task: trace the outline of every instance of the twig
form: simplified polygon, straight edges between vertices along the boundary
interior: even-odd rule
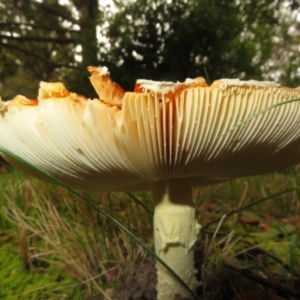
[[[263,254],[267,255],[268,256],[274,260],[276,262],[281,265],[289,272],[291,271],[290,268],[291,267],[287,264],[281,259],[271,252],[266,250],[262,248],[258,245],[253,244],[245,240],[244,239],[244,243],[250,246],[253,246],[249,249],[245,249],[245,251],[249,251],[249,250],[253,249],[257,250]],[[300,274],[294,272],[294,276],[295,275],[300,278]],[[235,254],[238,255],[238,254],[239,253]]]
[[[255,274],[249,270],[241,268],[225,262],[224,264],[224,268],[230,270],[232,270],[239,273],[243,276],[255,282],[273,289],[280,293],[281,293],[294,297],[299,300],[300,296],[300,289],[295,290],[281,285],[281,284],[276,283]]]
[[[250,248],[244,249],[244,250],[234,254],[236,255],[234,256],[238,256],[244,253],[244,254],[249,256],[249,253],[246,253],[252,250],[256,250],[270,257],[271,258],[289,272],[291,271],[290,268],[291,267],[273,253],[264,249],[258,245],[251,243],[244,239],[243,238],[242,242],[252,247]],[[223,237],[227,235],[227,233],[222,233],[220,232],[216,233],[215,231],[203,230],[201,232],[211,236],[215,235],[218,236]],[[300,273],[296,272],[294,272],[294,275],[299,278],[300,278]],[[238,236],[233,236],[236,238],[238,238]]]

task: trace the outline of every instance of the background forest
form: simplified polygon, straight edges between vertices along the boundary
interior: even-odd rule
[[[87,66],[107,66],[113,80],[127,90],[132,90],[137,78],[171,81],[202,76],[210,83],[219,78],[231,78],[263,80],[273,80],[289,87],[300,87],[300,5],[299,0],[49,0],[1,0],[0,5],[0,94],[3,100],[9,100],[19,93],[35,99],[40,81],[62,81],[69,90],[92,98],[97,96],[88,79]],[[34,179],[6,165],[0,164],[0,299],[70,299],[103,300],[103,293],[114,299],[155,299],[155,280],[154,259],[148,256],[142,247],[96,210],[74,196],[69,190]],[[287,170],[249,178],[240,178],[221,184],[195,189],[193,196],[203,227],[201,231],[201,246],[197,245],[195,251],[201,259],[196,262],[206,298],[218,300],[240,299],[239,295],[246,291],[251,293],[248,299],[265,299],[267,293],[271,300],[300,300],[300,170],[297,166]],[[81,196],[89,198],[153,248],[152,231],[153,203],[147,193],[97,193],[86,196],[82,191]],[[253,292],[263,293],[263,298],[253,297]],[[116,292],[128,292],[117,298]],[[142,276],[145,281],[137,282]]]
[[[0,2],[0,93],[4,99],[9,99],[18,92],[35,98],[39,81],[63,81],[70,90],[90,96],[95,95],[88,81],[86,67],[90,65],[104,65],[108,67],[114,80],[128,90],[132,90],[136,79],[141,78],[157,80],[183,80],[188,77],[204,76],[209,83],[220,78],[232,78],[264,80],[275,80],[285,85],[292,86],[300,86],[300,17],[299,2],[295,0],[282,1],[260,0],[174,0],[163,1],[143,0],[132,1],[118,0],[107,1],[89,0],[45,0],[41,1],[31,0],[24,1],[12,0],[5,0]]]

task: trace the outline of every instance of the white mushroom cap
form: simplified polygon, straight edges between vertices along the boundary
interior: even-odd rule
[[[120,105],[108,104],[98,100],[91,100],[70,92],[60,83],[41,83],[38,101],[19,96],[8,102],[0,102],[0,145],[6,149],[53,176],[74,187],[104,191],[115,190],[150,189],[153,182],[174,178],[195,185],[208,184],[235,177],[252,175],[281,169],[300,162],[300,102],[295,102],[272,109],[235,130],[230,134],[220,137],[225,132],[244,119],[269,106],[290,99],[300,97],[300,90],[281,87],[274,83],[225,79],[219,80],[208,86],[198,79],[179,83],[157,83],[149,81],[138,81],[138,87],[145,92],[125,93]]]

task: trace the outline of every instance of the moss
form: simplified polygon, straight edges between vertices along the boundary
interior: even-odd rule
[[[32,300],[37,299],[83,299],[88,293],[86,287],[81,285],[77,280],[61,271],[61,270],[50,267],[44,272],[27,271],[24,267],[20,256],[17,249],[17,245],[13,243],[7,243],[0,246],[0,276],[1,280],[0,285],[0,299],[20,299],[24,300],[28,299]]]

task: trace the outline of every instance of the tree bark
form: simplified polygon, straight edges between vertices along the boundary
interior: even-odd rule
[[[75,6],[79,12],[80,16],[79,23],[81,33],[80,40],[82,47],[82,64],[84,68],[90,65],[95,65],[97,61],[97,54],[98,50],[97,43],[97,34],[96,32],[97,20],[99,9],[97,0],[90,0],[86,1],[82,0],[72,0]]]

